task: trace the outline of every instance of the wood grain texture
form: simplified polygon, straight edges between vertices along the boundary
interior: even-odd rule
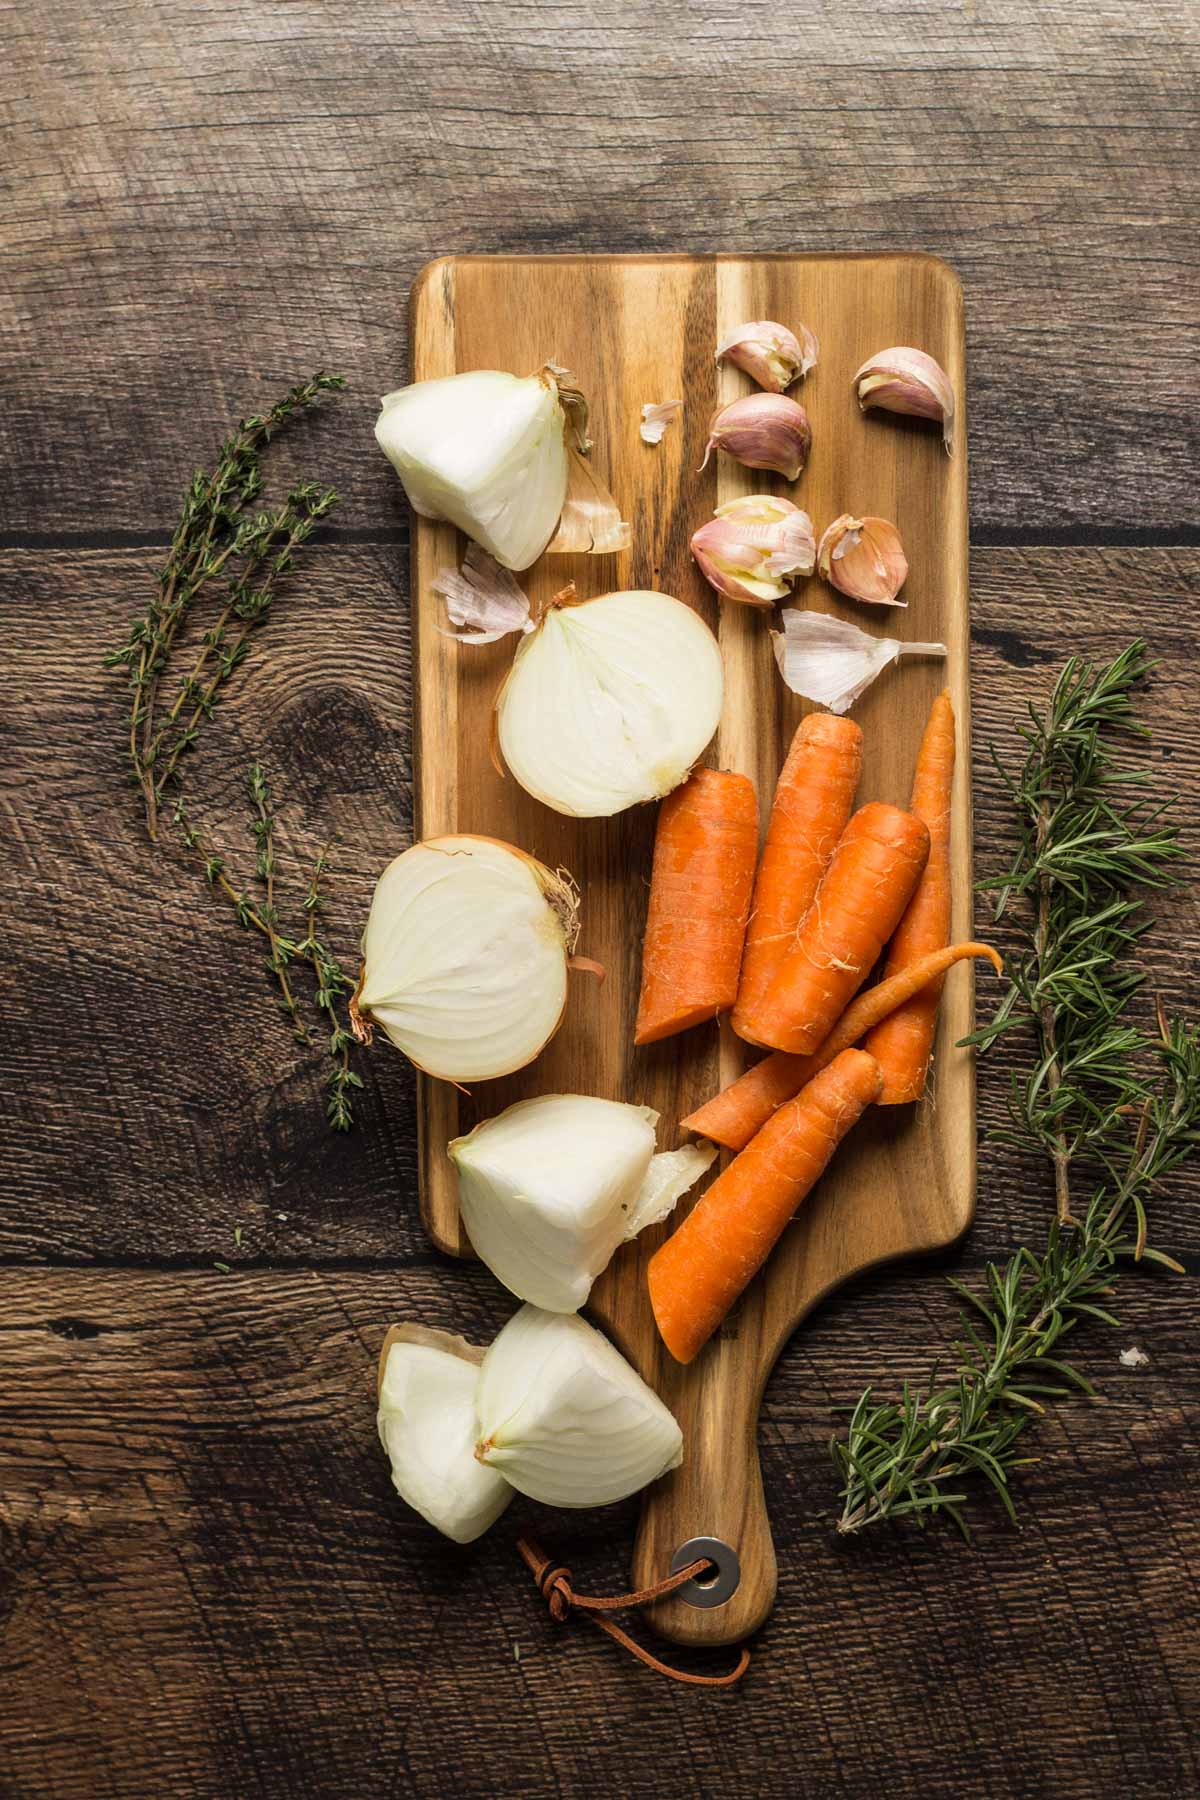
[[[354,389],[333,429],[338,461],[356,466],[342,520],[360,530],[403,518],[384,460],[359,459],[379,394],[396,385],[406,362],[400,303],[422,264],[441,251],[921,250],[946,255],[965,281],[971,330],[974,526],[1036,542],[1042,529],[1195,531],[1196,409],[1184,387],[1200,236],[1195,98],[1200,32],[1191,0],[1141,0],[1135,21],[1118,0],[977,0],[735,9],[722,0],[633,0],[589,12],[568,0],[477,0],[457,8],[362,0],[351,17],[331,0],[124,1],[82,11],[69,0],[48,0],[6,33],[8,349],[15,377],[0,419],[6,530],[64,533],[168,531],[196,453],[219,438],[235,411],[259,404],[321,361],[347,372]]]
[[[855,709],[865,740],[860,798],[908,804],[912,766],[933,695],[950,685],[962,750],[955,780],[952,867],[956,937],[971,936],[966,457],[946,458],[939,432],[858,413],[851,377],[872,351],[897,342],[922,345],[942,363],[961,397],[965,378],[961,294],[954,273],[933,258],[813,259],[449,259],[431,265],[413,293],[414,375],[425,380],[473,368],[535,369],[548,356],[571,367],[590,400],[595,465],[635,527],[632,550],[615,557],[543,557],[521,578],[536,611],[571,579],[580,595],[654,587],[690,604],[718,634],[726,679],[722,718],[706,761],[753,780],[764,830],[777,777],[804,706],[780,683],[763,614],[738,604],[721,605],[690,557],[689,536],[722,503],[750,492],[784,492],[811,513],[817,532],[844,511],[897,520],[911,561],[903,610],[857,608],[817,580],[796,586],[797,601],[911,640],[946,642],[947,659],[915,661],[878,682]],[[974,1209],[974,1059],[954,1047],[973,1025],[971,970],[949,982],[939,1023],[937,1105],[864,1120],[713,1342],[685,1369],[661,1344],[646,1294],[646,1265],[670,1226],[653,1227],[619,1252],[594,1287],[588,1305],[679,1419],[686,1447],[683,1465],[647,1492],[632,1584],[648,1585],[684,1542],[710,1535],[732,1545],[741,1563],[740,1586],[724,1606],[704,1610],[677,1596],[654,1608],[656,1628],[683,1643],[735,1643],[763,1622],[775,1592],[775,1564],[755,1451],[757,1410],[768,1371],[793,1326],[836,1284],[882,1259],[944,1247],[963,1233]],[[639,1050],[632,1042],[656,809],[639,806],[610,819],[573,820],[548,809],[496,769],[485,728],[513,643],[463,648],[444,634],[434,579],[462,559],[466,541],[438,522],[416,520],[412,547],[416,669],[416,828],[421,837],[477,832],[497,836],[576,876],[584,898],[581,950],[607,970],[603,988],[576,977],[561,1030],[529,1069],[470,1090],[420,1077],[421,1206],[435,1244],[459,1254],[466,1245],[447,1142],[515,1101],[542,1093],[582,1092],[651,1106],[660,1116],[660,1147],[678,1143],[678,1121],[753,1061],[726,1026],[707,1025]],[[758,389],[740,370],[716,366],[712,351],[740,322],[760,317],[808,324],[822,344],[818,367],[795,392],[811,418],[814,449],[798,484],[713,456],[700,474],[709,422],[717,405]],[[642,401],[683,396],[684,414],[658,447],[639,438]]]

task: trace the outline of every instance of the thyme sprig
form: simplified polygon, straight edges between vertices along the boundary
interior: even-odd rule
[[[1164,885],[1181,848],[1161,805],[1147,799],[1148,774],[1127,762],[1130,737],[1145,735],[1134,715],[1134,689],[1147,671],[1146,647],[1139,640],[1105,666],[1069,661],[1043,715],[1030,707],[1025,760],[1014,776],[1000,770],[1016,814],[1018,846],[1009,870],[983,885],[994,893],[997,919],[1019,912],[1020,944],[1008,962],[1009,986],[993,1018],[966,1041],[985,1052],[1002,1037],[1017,1032],[1034,1046],[1029,1069],[1012,1080],[1007,1141],[1041,1149],[1053,1170],[1056,1208],[1044,1252],[1023,1247],[1003,1266],[989,1265],[982,1293],[952,1281],[967,1310],[951,1376],[922,1392],[906,1384],[898,1402],[863,1393],[832,1452],[843,1481],[839,1532],[852,1534],[880,1521],[947,1513],[963,1529],[967,1477],[984,1476],[1014,1516],[1008,1474],[1024,1462],[1022,1433],[1050,1399],[1093,1390],[1059,1351],[1063,1338],[1087,1320],[1116,1324],[1107,1304],[1123,1259],[1180,1266],[1148,1244],[1147,1203],[1158,1185],[1200,1141],[1200,1034],[1157,1006],[1154,1032],[1146,1032],[1127,1013],[1144,977],[1129,959],[1145,929],[1144,895]]]
[[[336,491],[309,480],[295,485],[280,505],[263,507],[262,453],[286,422],[345,384],[342,377],[319,371],[265,413],[243,420],[221,446],[214,468],[195,472],[147,610],[133,622],[125,643],[105,657],[106,666],[126,669],[131,691],[127,750],[152,841],[168,808],[184,847],[201,859],[209,885],[229,902],[240,924],[266,939],[266,964],[297,1042],[311,1042],[292,965],[300,963],[315,976],[317,1016],[329,1027],[329,1121],[338,1131],[352,1125],[351,1091],[363,1083],[350,1067],[351,1035],[342,1028],[340,1008],[350,984],[331,949],[315,932],[328,856],[322,850],[309,883],[302,930],[287,930],[280,920],[277,821],[266,772],[256,759],[248,777],[258,893],[238,882],[193,821],[180,789],[183,765],[248,650],[299,550],[339,501]],[[208,623],[185,657],[183,643],[205,600],[212,603]]]

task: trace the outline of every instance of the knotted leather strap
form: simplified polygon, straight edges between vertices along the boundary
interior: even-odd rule
[[[661,1599],[712,1567],[707,1558],[700,1558],[649,1587],[610,1597],[585,1595],[575,1592],[570,1569],[555,1562],[533,1541],[522,1538],[517,1540],[517,1549],[530,1570],[555,1622],[564,1623],[575,1608],[589,1616],[593,1623],[651,1669],[680,1682],[698,1686],[727,1687],[739,1681],[750,1664],[750,1652],[742,1646],[735,1668],[723,1675],[697,1675],[670,1666],[635,1641],[619,1624],[604,1615],[617,1610],[640,1608]]]

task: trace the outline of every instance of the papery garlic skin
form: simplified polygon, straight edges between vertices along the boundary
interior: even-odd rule
[[[582,1095],[545,1095],[517,1103],[449,1144],[448,1154],[457,1171],[460,1214],[475,1251],[498,1279],[519,1298],[553,1312],[574,1312],[586,1302],[592,1285],[621,1243],[667,1215],[679,1198],[710,1165],[716,1153],[713,1145],[692,1145],[655,1156],[656,1113],[645,1107]]]
[[[528,1497],[547,1504],[573,1508],[603,1505],[627,1497],[683,1461],[682,1433],[672,1414],[610,1342],[576,1314],[548,1312],[527,1304],[504,1326],[485,1356],[475,1397],[480,1429],[475,1455]]]
[[[908,573],[908,564],[896,526],[879,517],[858,518],[847,514],[836,519],[823,533],[817,551],[817,567],[821,576],[842,593],[868,604],[904,606],[908,603],[897,598]]]
[[[948,454],[953,454],[955,431],[955,399],[952,383],[941,365],[927,353],[911,347],[896,346],[878,352],[864,363],[853,377],[860,406],[864,411],[874,408],[942,422],[944,446]]]
[[[379,1436],[390,1462],[393,1484],[403,1500],[446,1536],[460,1544],[472,1543],[498,1519],[513,1497],[514,1489],[497,1471],[482,1464],[474,1454],[478,1435],[476,1393],[483,1354],[452,1335],[404,1326],[393,1332],[382,1362],[377,1418]]]
[[[740,497],[717,508],[713,519],[700,527],[690,539],[690,549],[707,581],[722,596],[765,608],[789,594],[794,577],[811,575],[815,564],[816,543],[810,516],[785,498],[770,495]]]
[[[440,569],[430,583],[431,591],[445,602],[449,626],[438,630],[460,642],[484,646],[515,632],[529,633],[534,629],[530,614],[529,600],[510,571],[504,568],[477,544],[470,543],[460,569]]]
[[[816,364],[819,352],[818,339],[806,326],[800,325],[798,333],[775,321],[761,320],[737,326],[717,348],[715,361],[728,360],[740,368],[765,390],[780,394],[797,379],[806,375]]]
[[[536,632],[522,640],[496,702],[498,744],[505,763],[521,786],[552,809],[576,817],[610,816],[630,806],[661,797],[683,782],[711,739],[719,721],[723,689],[721,654],[715,637],[700,616],[675,598],[652,591],[631,591],[548,608]]]
[[[784,394],[763,393],[744,396],[718,409],[712,418],[702,469],[706,466],[713,449],[720,449],[750,468],[771,470],[795,482],[806,465],[812,442],[811,426],[804,408]]]
[[[567,416],[560,398],[558,376],[550,366],[524,379],[505,372],[481,370],[420,382],[384,396],[375,429],[376,439],[398,473],[414,509],[424,517],[448,520],[477,542],[504,567],[520,571],[530,566],[546,547],[557,528],[568,487]]]
[[[539,1052],[560,1024],[567,996],[567,965],[577,931],[575,894],[569,883],[510,845],[479,837],[449,836],[415,845],[389,864],[376,885],[363,941],[363,969],[351,1014],[361,1035],[374,1023],[426,1074],[461,1082],[493,1078],[526,1066]]]
[[[891,638],[874,638],[853,624],[825,614],[789,608],[780,613],[783,631],[771,634],[777,665],[789,689],[841,716],[851,708],[883,670],[906,655],[946,656],[946,646],[939,643],[905,643]]]
[[[644,442],[650,445],[656,445],[660,443],[669,425],[682,410],[683,404],[682,400],[670,400],[658,403],[646,403],[641,406],[642,422],[639,428],[639,435]]]

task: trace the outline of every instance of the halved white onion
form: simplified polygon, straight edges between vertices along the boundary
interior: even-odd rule
[[[605,1504],[628,1496],[682,1461],[682,1434],[672,1414],[610,1342],[576,1314],[548,1312],[527,1304],[504,1326],[485,1356],[475,1396],[481,1437],[474,1454],[526,1496],[555,1506],[582,1507]]]
[[[484,1352],[452,1334],[408,1324],[389,1331],[381,1358],[377,1421],[380,1438],[390,1460],[393,1484],[404,1501],[454,1542],[472,1543],[500,1516],[513,1496],[512,1485],[474,1456],[478,1432],[475,1395]]]
[[[626,591],[547,608],[536,631],[522,639],[497,700],[499,746],[507,766],[526,791],[561,813],[579,817],[609,816],[637,803],[661,798],[683,782],[718,728],[724,678],[718,641],[699,615],[672,596],[650,591]]]
[[[437,838],[414,846],[388,864],[376,886],[363,940],[363,967],[352,1013],[362,1036],[375,1024],[424,1072],[454,1081],[482,1080],[509,1073],[530,1063],[558,1028],[566,1004],[568,963],[577,935],[577,892],[567,876],[554,873],[514,846],[487,838],[465,835]]]

